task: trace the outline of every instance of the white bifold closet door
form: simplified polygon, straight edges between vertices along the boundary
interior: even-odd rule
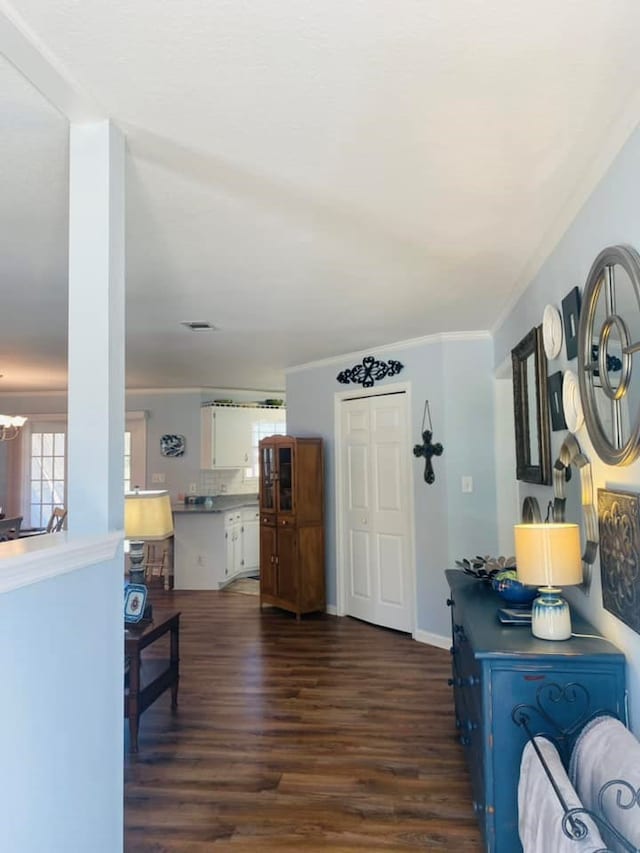
[[[410,633],[413,628],[413,597],[410,566],[409,464],[407,442],[407,395],[402,393],[343,400],[341,404],[342,504],[343,557],[345,561],[346,613],[372,623]]]

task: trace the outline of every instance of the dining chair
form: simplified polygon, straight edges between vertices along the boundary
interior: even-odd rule
[[[0,520],[0,541],[6,541],[18,538],[21,524],[22,522],[22,516],[17,516],[19,517],[5,518]]]
[[[67,509],[60,507],[55,507],[53,510],[46,527],[42,528],[27,528],[20,531],[19,538],[28,538],[28,537],[60,532],[62,530],[68,514]]]

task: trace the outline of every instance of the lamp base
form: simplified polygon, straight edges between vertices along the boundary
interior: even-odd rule
[[[532,634],[539,639],[550,640],[565,640],[570,638],[572,632],[569,606],[566,600],[562,598],[560,589],[552,587],[542,587],[538,589],[539,595],[532,604]]]

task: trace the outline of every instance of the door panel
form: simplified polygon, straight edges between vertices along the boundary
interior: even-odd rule
[[[296,529],[284,526],[277,529],[277,593],[279,597],[291,602],[298,602],[298,567],[296,563],[296,552],[295,543]]]
[[[351,570],[350,583],[351,595],[360,598],[370,599],[371,595],[371,587],[369,569],[370,562],[369,547],[369,538],[368,531],[362,531],[354,530],[350,532],[350,562]]]
[[[348,474],[349,500],[348,504],[349,510],[368,510],[369,490],[369,475],[368,446],[354,444],[347,447],[348,461],[347,470]]]
[[[260,586],[261,592],[270,595],[277,595],[276,576],[276,566],[275,559],[277,552],[277,532],[275,527],[260,524]]]
[[[401,484],[398,472],[401,467],[400,453],[401,449],[398,444],[385,444],[376,446],[375,467],[375,499],[374,504],[377,510],[382,511],[402,513],[403,509],[403,502],[400,492]]]
[[[399,569],[402,565],[404,557],[404,543],[402,537],[387,535],[377,535],[377,561],[379,566],[380,586],[380,602],[385,605],[398,606],[402,608],[405,600],[405,594],[403,573]]]
[[[405,394],[366,397],[341,403],[342,451],[343,542],[344,572],[346,579],[346,612],[371,622],[404,631],[411,631],[413,627],[412,569],[409,563],[411,550],[409,546],[409,461],[411,453],[407,425],[407,399]]]

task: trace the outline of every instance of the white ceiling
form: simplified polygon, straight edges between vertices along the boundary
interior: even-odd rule
[[[640,116],[640,4],[631,0],[222,0],[13,0],[8,8],[47,56],[127,135],[127,380],[129,387],[283,387],[285,367],[431,333],[491,329],[547,253]],[[7,65],[0,67],[0,247],[3,299],[0,326],[0,389],[64,387],[67,147],[65,122]],[[178,324],[182,320],[211,320],[221,331],[191,334]]]

